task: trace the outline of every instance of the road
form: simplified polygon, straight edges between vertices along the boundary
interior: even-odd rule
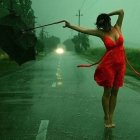
[[[77,68],[76,64],[86,63],[86,59],[82,58],[71,52],[65,52],[64,54],[60,55],[53,53],[47,55],[44,59],[28,63],[23,66],[16,72],[0,77],[0,140],[140,140],[140,92],[132,89],[125,85],[120,90],[118,96],[118,101],[114,118],[116,125],[116,127],[112,129],[105,129],[103,122],[103,113],[101,103],[101,99],[103,90],[102,87],[98,86],[93,79],[95,67],[89,68]]]

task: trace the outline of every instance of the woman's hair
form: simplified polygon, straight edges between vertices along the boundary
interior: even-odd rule
[[[98,16],[95,24],[98,29],[110,30],[111,28],[111,19],[109,15],[104,13],[103,13],[99,15]]]

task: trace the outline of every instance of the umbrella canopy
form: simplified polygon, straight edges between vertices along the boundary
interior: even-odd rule
[[[0,47],[8,54],[10,58],[14,60],[20,65],[26,62],[31,60],[35,60],[35,45],[37,40],[35,34],[32,32],[27,32],[23,34],[21,31],[22,29],[27,28],[26,24],[24,23],[20,17],[21,16],[12,15],[14,14],[10,14],[0,19]]]

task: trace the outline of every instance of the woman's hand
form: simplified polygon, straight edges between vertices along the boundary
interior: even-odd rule
[[[124,12],[123,9],[119,9],[121,10],[114,11],[108,14],[109,16],[118,15],[118,18],[116,22],[115,26],[119,26],[120,30],[121,28],[124,16]]]
[[[63,26],[63,28],[70,27],[70,23],[68,21],[64,20],[65,24],[65,26]]]

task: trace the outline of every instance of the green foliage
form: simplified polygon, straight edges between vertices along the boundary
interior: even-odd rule
[[[72,42],[73,42],[75,47],[75,51],[79,53],[83,52],[84,50],[88,50],[86,49],[90,47],[89,42],[88,35],[82,34],[83,33],[78,33],[78,35],[76,35],[72,38]]]
[[[36,49],[37,53],[42,52],[44,51],[45,47],[45,46],[42,40],[38,39],[36,45]]]
[[[10,13],[12,9],[13,10],[15,11],[17,15],[21,16],[21,17],[28,26],[29,27],[34,27],[35,23],[35,19],[34,12],[31,6],[32,6],[32,4],[31,0],[0,0],[0,8],[9,10]],[[1,14],[2,16],[2,13]]]
[[[63,43],[65,46],[67,51],[74,51],[74,45],[71,39],[68,39],[63,42]]]
[[[129,48],[125,49],[126,50],[126,54],[130,62],[134,62],[139,65],[140,59],[140,49],[136,49]]]
[[[36,38],[35,33],[32,32],[32,31],[22,34],[21,30],[23,29],[30,28],[34,27],[35,22],[34,19],[34,11],[33,11],[31,6],[32,4],[31,0],[0,0],[0,9],[5,9],[9,12],[7,14],[3,14],[4,12],[0,15],[0,19],[1,29],[0,27],[1,35],[0,33],[1,37],[0,43],[2,44],[0,47],[9,55],[10,59],[16,60],[16,62],[21,63],[21,61],[28,60],[31,58],[35,59],[35,51],[34,46],[35,48]],[[23,54],[25,53],[26,55]]]
[[[40,42],[43,44],[39,44],[41,45],[36,48],[40,48],[39,51],[41,49],[43,51],[52,51],[58,47],[56,46],[60,43],[60,39],[58,37],[54,36],[50,36],[46,37],[46,35],[44,33],[43,27],[39,34],[39,38],[38,36]]]
[[[33,10],[31,6],[32,6],[32,4],[31,0],[19,0],[19,3],[16,4],[15,9],[17,9],[17,12],[21,15],[25,22],[26,23],[27,23],[29,27],[34,27],[35,21],[34,11]]]
[[[88,50],[86,49],[90,47],[89,42],[88,35],[83,34],[79,34],[80,41],[82,45],[82,48],[84,48],[84,50]]]
[[[53,36],[45,38],[45,43],[46,49],[47,49],[51,51],[57,48],[57,46],[60,42],[60,39],[59,38],[55,36]]]
[[[126,50],[126,55],[128,59],[128,60],[133,67],[140,73],[140,49],[136,49],[128,48]],[[129,66],[127,64],[127,68],[126,73],[129,75],[133,76],[137,78],[140,78],[138,77],[137,77],[135,73],[131,70]]]
[[[131,65],[140,73],[140,64],[139,66],[140,62],[140,49],[138,49],[126,48],[125,51],[127,57]],[[83,53],[84,57],[85,57],[90,60],[95,62],[96,61],[97,61],[102,57],[106,50],[103,48],[92,48],[94,49],[89,49],[89,50]],[[139,77],[132,71],[128,65],[127,64],[126,74],[134,77],[139,79]]]

